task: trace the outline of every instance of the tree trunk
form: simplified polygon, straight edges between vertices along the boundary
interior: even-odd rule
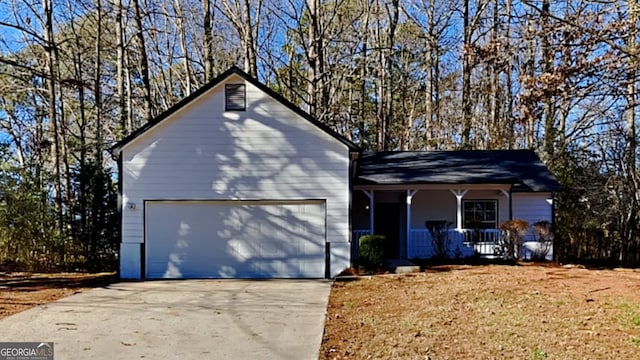
[[[492,24],[491,37],[491,43],[489,48],[492,52],[490,61],[491,65],[490,94],[490,111],[487,141],[485,145],[487,149],[502,148],[503,137],[501,133],[502,127],[500,123],[500,71],[500,67],[501,57],[497,55],[500,53],[499,38],[499,2],[496,0],[494,3]]]
[[[393,54],[395,43],[395,35],[399,19],[399,0],[391,0],[391,10],[388,4],[385,4],[389,19],[388,40],[387,49],[386,70],[385,72],[387,77],[385,93],[386,100],[385,104],[386,108],[384,120],[385,122],[384,151],[392,150],[392,142],[391,123],[394,115],[393,102],[393,94],[394,90],[393,85]]]
[[[543,0],[541,12],[542,36],[542,70],[543,74],[551,75],[554,67],[553,60],[554,52],[551,46],[550,36],[551,29],[549,24],[550,12],[550,0]],[[544,151],[549,159],[553,157],[556,137],[555,118],[555,103],[552,95],[548,94],[544,102],[544,124],[545,128]]]
[[[213,20],[211,8],[211,0],[203,0],[204,10],[204,42],[205,78],[205,82],[210,82],[213,78],[213,52],[212,21]]]
[[[153,117],[153,113],[151,97],[151,85],[149,71],[149,63],[146,48],[146,42],[144,34],[143,18],[139,2],[139,0],[132,0],[132,4],[134,5],[134,18],[136,29],[136,36],[138,43],[140,54],[140,69],[142,80],[143,99],[144,103],[143,116],[146,121],[151,121]]]
[[[627,130],[626,134],[627,150],[627,165],[630,170],[629,173],[636,169],[636,162],[637,140],[635,118],[635,113],[637,105],[636,97],[637,91],[637,81],[638,57],[639,55],[637,37],[638,29],[637,30],[638,12],[639,10],[637,0],[629,0],[628,4],[629,12],[629,33],[627,41],[627,46],[629,53],[627,68],[627,83],[626,96],[627,100],[626,125]]]
[[[621,259],[624,263],[630,261],[632,255],[631,250],[634,245],[638,244],[638,220],[640,209],[640,202],[639,195],[636,153],[637,149],[637,144],[636,121],[635,112],[638,105],[637,100],[637,75],[639,63],[638,62],[638,12],[639,10],[637,0],[628,0],[629,20],[629,26],[627,42],[627,49],[629,53],[627,64],[627,83],[626,96],[627,100],[626,123],[626,179],[628,191],[629,202],[625,222],[628,229],[626,239],[623,239],[624,243]]]
[[[192,89],[192,76],[191,72],[189,52],[190,50],[187,41],[187,31],[184,24],[185,20],[183,11],[179,0],[174,0],[174,9],[176,16],[177,25],[180,36],[180,48],[183,54],[183,66],[185,74],[184,76],[185,86],[185,96],[191,95]]]
[[[507,127],[505,137],[506,137],[504,146],[509,150],[514,148],[516,136],[515,131],[514,120],[513,122],[514,107],[513,72],[512,66],[513,58],[510,52],[511,50],[511,38],[512,16],[512,6],[511,0],[506,0],[506,7],[505,11],[507,15],[507,23],[505,27],[505,48],[509,49],[509,54],[506,60],[505,68],[506,70],[506,83],[505,90],[506,102],[505,119]]]
[[[56,85],[55,54],[55,49],[56,45],[54,37],[53,26],[53,13],[51,0],[43,0],[42,4],[45,20],[44,38],[45,42],[45,48],[47,56],[46,60],[48,91],[49,120],[52,127],[53,152],[54,168],[54,189],[55,209],[57,222],[57,226],[60,232],[64,232],[64,223],[63,204],[62,189],[61,152],[61,148],[59,136],[59,126],[57,113],[56,100],[57,96]]]
[[[252,19],[251,8],[249,0],[244,0],[245,14],[244,30],[245,64],[245,71],[255,78],[257,78],[257,57],[256,40],[254,34],[254,27],[256,25]],[[260,12],[262,4],[262,0],[259,0],[256,6],[256,17],[259,17],[254,21],[259,21]]]
[[[318,7],[318,0],[306,0],[309,15],[308,38],[308,42],[307,57],[309,66],[307,78],[308,84],[307,88],[308,96],[308,110],[311,115],[317,118],[319,116],[318,91],[318,81],[319,75],[318,62],[317,43],[319,40],[318,24],[319,20]]]
[[[471,141],[470,141],[472,117],[471,98],[471,80],[472,60],[473,52],[471,40],[471,36],[470,13],[469,0],[464,0],[463,9],[463,58],[462,81],[462,148],[467,149],[471,148]]]
[[[375,4],[375,12],[377,15],[374,38],[376,42],[373,46],[377,49],[377,59],[376,70],[377,74],[376,79],[376,129],[377,133],[376,142],[378,151],[384,151],[387,142],[385,136],[387,133],[385,126],[387,124],[386,119],[385,107],[386,97],[386,93],[385,89],[387,77],[385,73],[387,68],[385,65],[384,47],[384,43],[380,13],[380,1],[376,0]]]
[[[123,0],[118,0],[115,8],[116,14],[116,32],[117,42],[116,46],[117,50],[116,69],[116,77],[118,98],[119,120],[120,131],[122,132],[122,137],[127,135],[133,130],[127,126],[131,122],[127,119],[125,85],[125,41],[123,25],[123,18],[122,14],[123,10]]]

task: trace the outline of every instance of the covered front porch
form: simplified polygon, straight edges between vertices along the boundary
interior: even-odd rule
[[[499,224],[512,218],[513,209],[511,185],[499,184],[470,184],[465,186],[435,185],[414,185],[409,188],[398,185],[386,186],[373,185],[356,187],[353,196],[353,238],[355,242],[363,235],[370,234],[384,235],[388,239],[387,257],[395,258],[424,259],[437,257],[460,258],[475,256],[494,258],[501,256],[501,233],[498,229]]]
[[[354,181],[352,204],[352,219],[354,258],[358,255],[358,240],[362,234],[384,235],[387,239],[386,257],[411,259],[441,257],[457,258],[477,255],[486,258],[501,257],[504,250],[502,232],[498,230],[500,223],[518,218],[529,224],[523,243],[508,251],[522,250],[519,254],[508,255],[526,258],[552,258],[553,193],[561,186],[532,150],[462,150],[458,151],[396,152],[363,153],[359,159]],[[532,225],[546,223],[548,228],[544,239],[535,232]],[[510,240],[509,247],[515,246]]]

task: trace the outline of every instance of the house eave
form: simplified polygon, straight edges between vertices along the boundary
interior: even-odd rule
[[[397,184],[358,184],[354,185],[354,190],[433,190],[444,190],[457,189],[480,190],[509,190],[513,184],[487,183],[489,184],[437,184],[415,183],[399,183]]]

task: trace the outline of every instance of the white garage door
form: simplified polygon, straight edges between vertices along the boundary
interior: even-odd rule
[[[323,278],[325,273],[325,201],[285,201],[279,202],[249,201],[146,201],[145,208],[146,278]]]

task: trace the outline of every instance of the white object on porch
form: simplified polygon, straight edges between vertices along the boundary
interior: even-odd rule
[[[522,251],[522,255],[524,259],[530,260],[544,257],[545,260],[549,261],[553,260],[553,241],[527,241],[523,243]]]

